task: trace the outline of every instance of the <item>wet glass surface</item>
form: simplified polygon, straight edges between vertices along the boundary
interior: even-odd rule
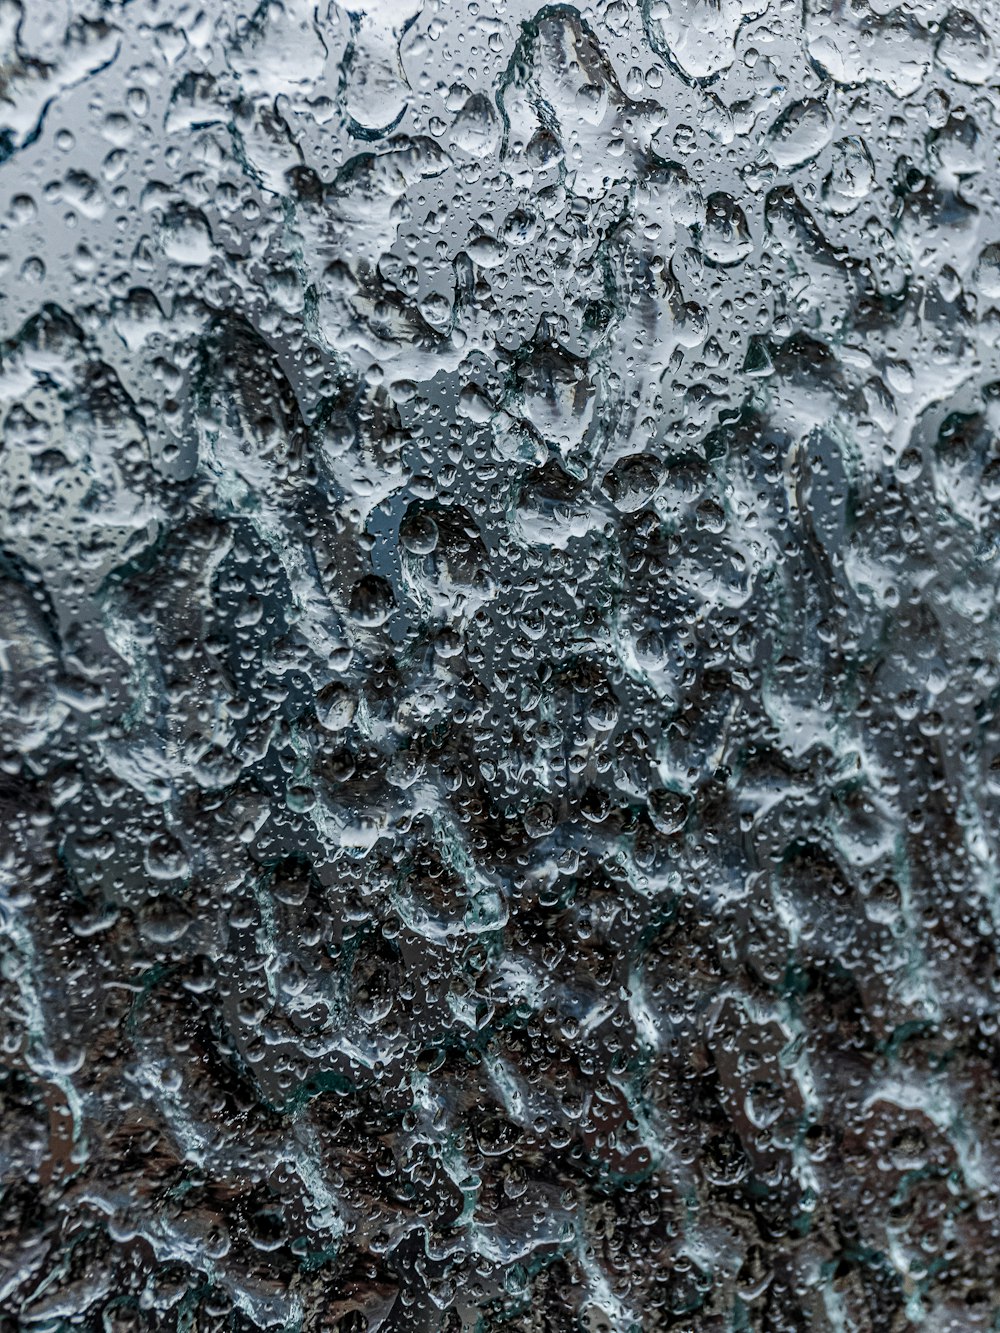
[[[931,4],[665,0],[580,6],[388,0],[362,7],[301,0],[0,0],[0,1328],[2,1332],[579,1333],[955,1333],[1000,1327],[998,940],[1000,457],[1000,14]]]

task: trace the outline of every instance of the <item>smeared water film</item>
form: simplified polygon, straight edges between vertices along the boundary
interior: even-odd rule
[[[1000,11],[933,0],[613,0],[580,6],[420,0],[0,0],[0,1330],[4,1333],[661,1333],[963,1333],[1000,1328],[1000,615]]]

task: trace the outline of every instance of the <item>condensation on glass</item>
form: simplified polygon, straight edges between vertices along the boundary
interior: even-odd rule
[[[928,1],[651,0],[570,5],[302,0],[0,0],[0,1329],[50,1333],[375,1333],[898,1333],[999,1327],[1000,639],[1000,14]]]

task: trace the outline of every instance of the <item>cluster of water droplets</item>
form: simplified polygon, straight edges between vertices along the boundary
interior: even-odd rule
[[[937,1],[658,0],[570,5],[394,0],[352,8],[322,1],[0,0],[0,1328],[355,1333],[933,1330],[993,1329],[1000,1309],[998,943],[1000,456],[1000,79],[998,15]]]

